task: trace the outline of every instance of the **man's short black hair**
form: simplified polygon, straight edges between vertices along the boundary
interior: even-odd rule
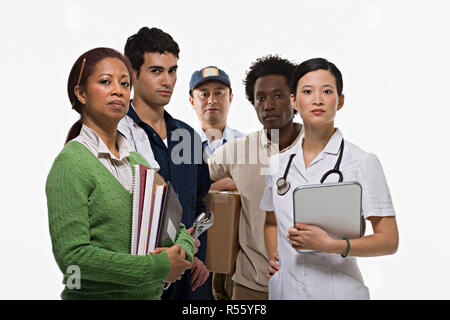
[[[246,77],[243,82],[245,86],[245,90],[247,98],[253,106],[255,101],[254,96],[254,88],[257,78],[264,76],[271,75],[281,75],[285,77],[288,85],[290,84],[291,75],[296,67],[296,65],[287,59],[283,59],[277,55],[269,55],[259,58],[252,64],[250,68],[246,73]]]
[[[124,52],[130,61],[134,70],[137,72],[137,77],[139,74],[140,68],[144,62],[144,54],[147,52],[164,54],[165,53],[172,53],[177,58],[179,58],[179,47],[178,45],[169,34],[157,28],[153,28],[143,27],[135,34],[128,38],[125,47]]]

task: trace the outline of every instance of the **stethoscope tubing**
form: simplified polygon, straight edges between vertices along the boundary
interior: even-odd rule
[[[291,154],[284,173],[283,177],[280,177],[276,182],[278,195],[282,196],[286,194],[290,188],[290,184],[287,180],[287,177],[292,161],[296,154]],[[324,174],[320,180],[320,183],[323,184],[327,177],[332,174],[338,174],[339,178],[338,182],[343,182],[343,175],[340,170],[340,166],[344,149],[344,139],[342,139],[341,144],[339,150],[339,155],[334,167],[334,168],[328,171]]]

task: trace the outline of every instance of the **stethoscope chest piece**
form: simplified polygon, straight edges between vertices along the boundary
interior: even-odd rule
[[[287,193],[290,188],[290,183],[284,178],[282,177],[278,179],[276,183],[277,187],[277,191],[278,195],[282,196],[283,195]]]
[[[277,187],[277,191],[278,195],[282,196],[287,193],[290,188],[290,184],[287,180],[287,175],[292,161],[295,155],[296,154],[291,154],[287,165],[283,176],[279,178],[276,182]]]

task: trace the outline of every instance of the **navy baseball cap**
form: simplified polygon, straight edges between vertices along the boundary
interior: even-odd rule
[[[231,86],[229,76],[222,70],[214,66],[209,66],[196,71],[192,74],[189,86],[189,94],[191,95],[193,90],[201,84],[207,81],[215,80],[223,83],[229,87],[231,93]]]

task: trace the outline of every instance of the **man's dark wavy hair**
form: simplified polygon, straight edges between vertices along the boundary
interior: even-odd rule
[[[179,47],[178,45],[169,34],[157,28],[153,28],[143,27],[135,34],[128,38],[125,47],[124,52],[130,61],[133,68],[137,73],[138,78],[139,76],[140,68],[144,62],[144,54],[147,52],[164,54],[165,53],[172,53],[175,57],[179,58]]]

